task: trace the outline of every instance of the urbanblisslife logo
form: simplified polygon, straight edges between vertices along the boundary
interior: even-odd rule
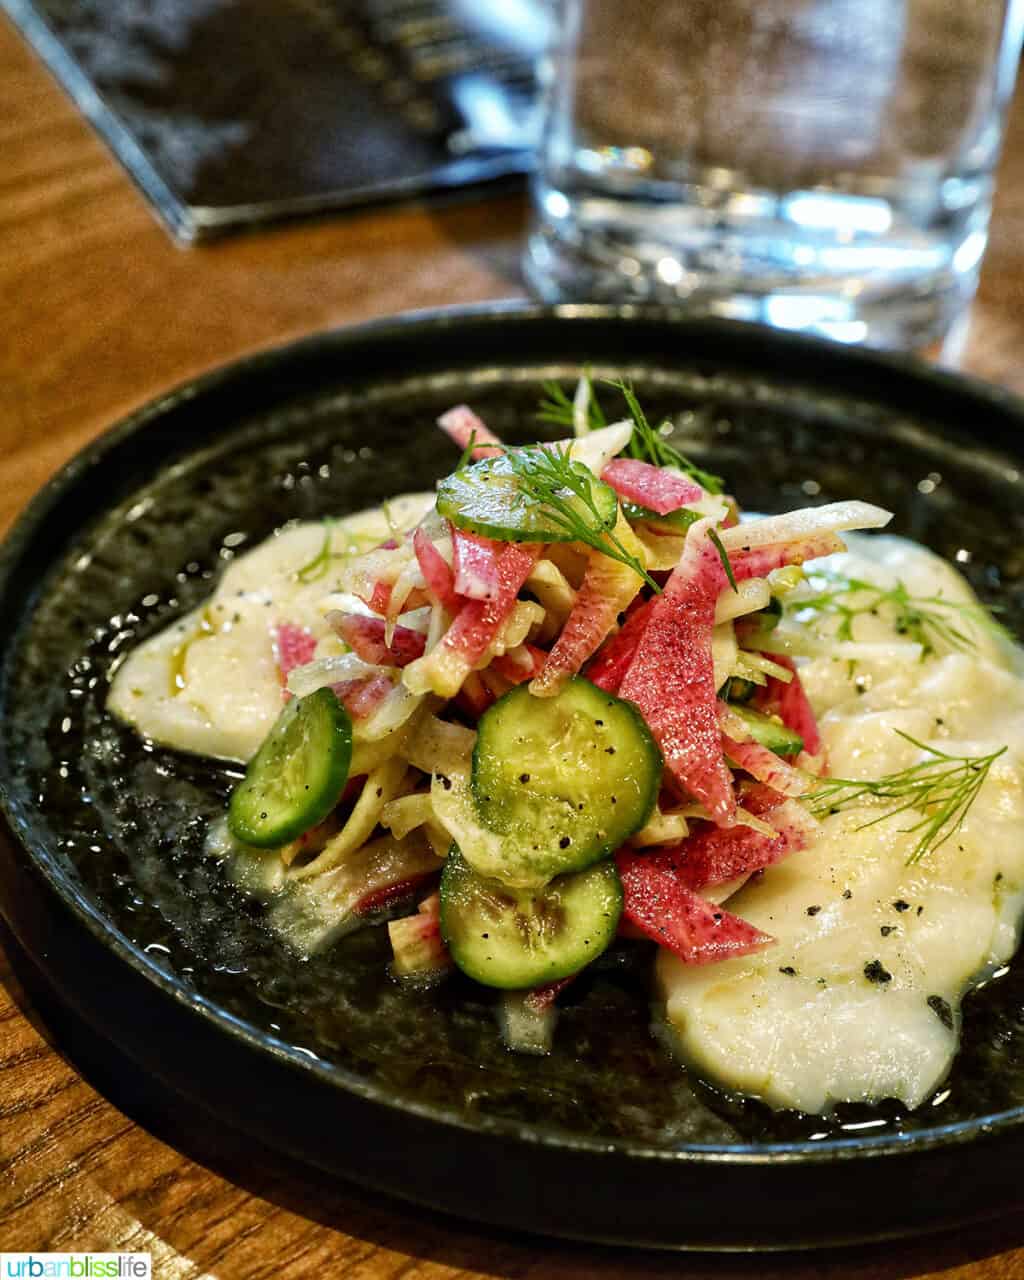
[[[152,1280],[152,1257],[150,1253],[56,1253],[52,1252],[8,1253],[0,1253],[0,1280]]]

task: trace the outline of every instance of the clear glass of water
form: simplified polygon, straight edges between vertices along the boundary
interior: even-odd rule
[[[942,340],[972,299],[986,240],[1002,128],[1020,54],[1024,0],[644,0],[563,0],[559,36],[543,67],[544,125],[534,189],[534,220],[523,263],[532,292],[548,301],[598,300],[680,302],[696,311],[755,320],[880,346],[919,350]]]

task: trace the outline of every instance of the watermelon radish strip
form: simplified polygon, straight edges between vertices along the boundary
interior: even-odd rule
[[[393,952],[393,971],[397,977],[423,977],[447,972],[454,966],[441,935],[439,895],[435,892],[421,903],[416,914],[389,922],[388,932]]]
[[[711,521],[703,520],[692,526],[679,563],[652,609],[634,657],[620,685],[619,696],[636,703],[663,753],[665,764],[687,792],[702,803],[718,826],[732,826],[736,809],[731,776],[725,762],[718,719],[712,652],[712,633],[722,567],[715,550],[705,536]]]
[[[765,688],[758,689],[755,699],[755,706],[760,710],[776,714],[786,727],[794,731],[802,738],[805,751],[812,756],[818,756],[823,746],[815,716],[803,687],[795,663],[786,655],[772,655],[772,661],[792,672],[793,678],[789,684],[769,675]]]
[[[524,544],[506,544],[499,557],[497,569],[498,593],[484,601],[470,601],[463,605],[441,642],[441,646],[461,656],[471,667],[481,658],[496,636],[498,631],[512,609],[519,591],[538,557],[539,547],[528,547]]]
[[[455,610],[459,604],[455,591],[453,570],[422,527],[418,527],[414,533],[413,544],[417,561],[426,583],[428,593],[440,604],[451,611]]]
[[[386,582],[376,581],[369,596],[356,593],[373,612],[385,617],[389,611],[392,592],[392,586]],[[408,595],[402,605],[402,612],[410,612],[431,604],[432,602],[427,592],[419,587],[414,587]]]
[[[553,1005],[558,995],[576,979],[577,973],[570,976],[547,983],[527,991],[525,998],[526,1005],[534,1012],[542,1012]]]
[[[759,781],[786,795],[800,796],[808,790],[808,781],[804,774],[789,764],[775,753],[753,740],[746,725],[726,703],[718,702],[718,714],[722,729],[722,739],[725,752],[734,763]]]
[[[617,693],[623,678],[632,662],[655,603],[654,599],[644,601],[639,596],[627,613],[626,619],[621,629],[602,646],[586,672],[587,678],[599,687],[611,693]]]
[[[421,891],[432,880],[436,881],[438,873],[428,871],[407,877],[369,892],[355,904],[353,911],[358,915],[369,915],[382,910],[408,898]]]
[[[583,582],[556,642],[547,656],[543,669],[531,684],[531,693],[540,696],[554,696],[569,676],[574,675],[597,650],[620,614],[637,595],[638,581],[635,571],[597,550],[590,550]],[[614,532],[626,551],[644,563],[643,548],[620,510]]]
[[[615,854],[624,894],[623,915],[656,942],[672,951],[687,964],[713,963],[757,950],[773,942],[772,938],[723,908],[700,897],[684,884],[676,871],[626,847]]]
[[[723,750],[738,767],[765,784],[787,795],[800,796],[808,790],[808,784],[806,778],[769,749],[753,741],[740,742],[723,735]]]
[[[676,475],[664,469],[636,459],[620,458],[609,463],[601,472],[601,479],[612,487],[623,498],[663,516],[688,504],[700,501],[704,496],[704,490],[692,481]]]
[[[433,649],[406,669],[406,684],[413,689],[430,689],[444,697],[453,697],[497,636],[513,607],[519,591],[542,550],[538,544],[505,544],[498,559],[499,595],[487,600],[470,600],[462,604],[445,634]]]
[[[730,584],[717,550],[706,536],[710,521],[701,521],[691,527],[680,561],[655,603],[633,660],[619,686],[619,695],[637,703],[663,752],[667,766],[687,792],[701,801],[719,826],[731,826],[735,816],[735,801],[718,731],[711,646],[715,601]],[[778,546],[738,546],[728,557],[736,581],[763,576],[775,569],[832,553],[845,545],[834,533],[817,534]],[[765,782],[776,778],[778,789],[794,795],[806,788],[794,781],[801,776],[775,756],[754,744],[742,743],[743,767]]]
[[[501,441],[467,405],[458,405],[447,411],[437,420],[440,427],[459,448],[465,450],[472,439],[476,442],[470,457],[475,460],[499,456],[504,452]]]
[[[502,545],[488,538],[458,529],[452,526],[454,590],[457,595],[471,599],[488,600],[496,598],[500,591],[498,566]]]
[[[290,622],[278,622],[272,630],[272,641],[278,668],[282,682],[286,684],[288,676],[294,668],[305,665],[314,660],[317,644],[317,640],[308,630]]]
[[[745,810],[767,821],[778,833],[773,837],[740,825],[727,829],[706,825],[675,846],[654,851],[647,856],[654,864],[673,868],[687,887],[698,892],[707,886],[721,884],[772,865],[790,854],[808,847],[819,826],[803,806],[762,785],[754,788],[742,798]]]
[[[461,687],[454,699],[456,704],[467,716],[475,721],[494,703],[495,699],[482,680],[478,672],[471,671],[465,678]]]
[[[513,684],[519,684],[531,679],[541,670],[548,655],[546,651],[536,646],[527,643],[493,659],[489,667]]]
[[[403,667],[423,654],[425,646],[425,635],[404,626],[395,626],[390,644],[386,643],[387,624],[381,619],[333,611],[327,618],[333,629],[363,661],[380,666]]]
[[[339,682],[330,686],[353,719],[367,720],[387,697],[394,687],[390,679],[383,674]]]
[[[737,581],[766,576],[775,569],[799,564],[844,550],[846,544],[834,533],[822,533],[787,543],[731,550],[728,554],[733,571]],[[724,569],[719,562],[722,575],[722,590],[728,585]]]

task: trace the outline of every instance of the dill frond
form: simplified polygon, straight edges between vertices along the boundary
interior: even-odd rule
[[[572,541],[582,542],[608,557],[629,567],[657,593],[661,590],[640,561],[625,548],[613,530],[607,526],[596,504],[594,486],[602,483],[583,465],[572,460],[568,446],[563,449],[547,447],[506,448],[504,456],[515,477],[521,494],[542,508],[543,518],[569,535]],[[589,522],[569,500],[573,496],[594,519]]]
[[[819,582],[823,585],[810,596],[792,595],[784,601],[784,611],[791,615],[804,613],[838,618],[836,640],[852,641],[854,621],[861,615],[877,613],[880,608],[887,606],[894,608],[893,625],[896,632],[921,645],[923,657],[935,652],[940,645],[946,649],[970,652],[975,646],[974,641],[956,623],[957,618],[973,623],[989,633],[1007,639],[1012,639],[1006,628],[992,617],[990,610],[981,604],[951,600],[941,595],[913,596],[901,580],[890,588],[881,588],[871,583],[822,567],[808,574],[812,586]]]
[[[667,441],[664,433],[672,428],[668,421],[660,428],[652,427],[631,385],[623,380],[611,380],[606,383],[622,393],[634,425],[634,434],[626,450],[627,456],[656,465],[675,468],[698,483],[710,494],[720,495],[725,488],[721,478],[700,468]],[[543,387],[546,398],[541,400],[537,416],[542,421],[571,430],[575,427],[574,403],[556,382],[546,382]],[[597,430],[607,425],[607,416],[596,396],[589,373],[582,375],[588,389],[587,415],[589,431]]]
[[[296,576],[301,583],[306,584],[319,580],[327,573],[332,556],[332,547],[333,522],[328,518],[324,519],[324,536],[323,541],[316,555],[296,571]]]
[[[738,592],[738,586],[727,551],[716,528],[708,528],[708,537],[718,554],[730,585],[734,593]]]
[[[948,754],[897,729],[897,734],[931,757],[914,765],[876,780],[824,779],[804,798],[814,816],[837,812],[862,800],[888,804],[883,814],[857,828],[864,829],[902,812],[915,811],[921,815],[913,825],[904,829],[907,833],[921,833],[906,863],[913,866],[948,841],[959,829],[985,781],[994,762],[1007,752],[1006,746],[983,756],[960,756]]]
[[[575,406],[573,401],[557,382],[549,381],[542,384],[546,398],[541,400],[537,414],[539,420],[564,428],[575,433]],[[588,394],[587,407],[587,426],[589,431],[594,431],[607,426],[607,420],[602,408],[595,395],[589,371],[584,371],[580,380],[586,385]]]
[[[651,426],[631,384],[621,380],[608,383],[622,393],[634,423],[634,434],[626,450],[630,457],[659,466],[675,468],[695,481],[710,494],[719,495],[724,492],[724,483],[721,478],[700,468],[668,442],[662,431],[672,428],[667,421],[660,430]]]
[[[471,429],[469,438],[465,447],[462,452],[458,463],[455,469],[457,471],[461,471],[471,462],[473,452],[476,446],[477,431],[475,427]]]

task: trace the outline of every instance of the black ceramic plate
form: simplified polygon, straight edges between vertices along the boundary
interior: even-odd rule
[[[230,781],[218,768],[143,743],[103,713],[108,673],[121,652],[203,598],[232,548],[256,542],[285,520],[349,511],[431,482],[450,468],[456,455],[431,424],[444,407],[466,399],[508,440],[536,438],[535,408],[543,379],[572,379],[587,362],[596,376],[630,376],[652,414],[672,414],[683,449],[727,475],[744,506],[767,511],[857,495],[893,508],[896,528],[965,563],[983,598],[1000,601],[1018,632],[1024,609],[1024,410],[1005,394],[909,363],[751,327],[597,308],[440,313],[326,335],[247,361],[176,391],[115,428],[67,467],[29,507],[0,558],[0,799],[11,837],[3,842],[2,907],[16,933],[73,1005],[146,1071],[260,1139],[322,1168],[445,1210],[498,1224],[594,1240],[703,1248],[784,1247],[910,1232],[1008,1208],[1019,1200],[1015,1170],[1024,1150],[1024,965],[968,999],[964,1048],[945,1089],[921,1110],[846,1108],[824,1121],[722,1098],[688,1077],[650,1038],[644,949],[610,957],[568,993],[553,1055],[544,1059],[512,1057],[500,1047],[487,995],[456,979],[426,995],[401,989],[387,978],[382,930],[359,932],[308,964],[291,957],[200,852],[206,819],[221,810]]]

